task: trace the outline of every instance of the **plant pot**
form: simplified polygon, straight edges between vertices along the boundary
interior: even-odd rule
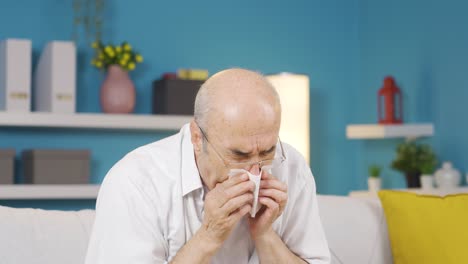
[[[106,77],[101,87],[100,97],[101,107],[103,112],[108,113],[119,113],[124,114],[133,112],[135,105],[136,98],[136,94],[134,85],[129,76],[128,72],[124,70],[118,65],[111,65],[108,69]]]
[[[420,178],[420,173],[406,173],[405,175],[407,184],[407,188],[419,188],[421,187]]]
[[[381,188],[381,180],[380,178],[372,177],[368,177],[368,188],[370,192],[378,192]]]
[[[422,175],[420,176],[421,188],[424,190],[432,190],[434,187],[434,177],[431,175]]]

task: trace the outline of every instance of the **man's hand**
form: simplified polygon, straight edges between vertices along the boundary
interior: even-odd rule
[[[288,248],[272,227],[273,222],[281,215],[286,205],[288,197],[286,184],[281,182],[271,175],[263,171],[260,185],[259,196],[259,203],[265,206],[257,213],[255,218],[248,218],[251,237],[254,240],[256,249],[261,263],[307,263],[292,252]]]
[[[219,185],[218,183],[214,189],[207,193],[205,200],[204,212],[205,211],[202,227],[203,232],[206,237],[217,244],[220,247],[227,238],[235,226],[243,216],[247,214],[251,209],[253,201],[253,192],[255,188],[255,184],[249,180],[248,175],[244,174],[235,177],[231,177]]]
[[[253,240],[258,239],[272,230],[272,224],[282,213],[286,205],[288,197],[287,192],[287,186],[268,173],[264,171],[261,178],[258,203],[264,205],[262,209],[257,213],[255,218],[248,218],[250,233]]]
[[[207,193],[205,198],[204,213],[204,217],[202,225],[194,235],[177,254],[171,263],[210,263],[212,256],[214,256],[240,219],[251,210],[253,199],[253,192],[255,188],[255,184],[249,180],[248,175],[244,174],[235,177],[231,177],[222,183],[216,185],[216,187]]]

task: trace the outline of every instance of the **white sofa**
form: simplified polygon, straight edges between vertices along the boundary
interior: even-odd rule
[[[90,210],[76,211],[47,211],[35,209],[17,209],[0,206],[0,264],[83,264],[94,217],[94,211]],[[318,195],[321,216],[331,252],[333,264],[391,264],[392,260],[385,219],[379,201],[375,199],[364,199],[334,196]]]

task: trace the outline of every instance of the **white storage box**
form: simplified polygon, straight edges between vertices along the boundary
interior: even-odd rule
[[[8,39],[0,42],[0,111],[22,112],[26,112],[30,111],[31,107],[31,41],[26,39]]]
[[[59,41],[54,41],[47,44],[40,57],[34,77],[34,110],[42,112],[69,113],[74,113],[76,110],[76,49],[73,42]]]

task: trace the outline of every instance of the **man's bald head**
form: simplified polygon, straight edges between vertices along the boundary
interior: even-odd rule
[[[243,126],[248,130],[252,130],[247,127],[251,122],[257,122],[256,126],[265,125],[275,126],[279,127],[281,115],[281,108],[278,94],[274,88],[265,77],[256,72],[238,68],[221,71],[209,78],[201,87],[196,97],[194,113],[196,122],[204,128],[209,127],[213,127],[226,128],[226,125],[231,125]]]

